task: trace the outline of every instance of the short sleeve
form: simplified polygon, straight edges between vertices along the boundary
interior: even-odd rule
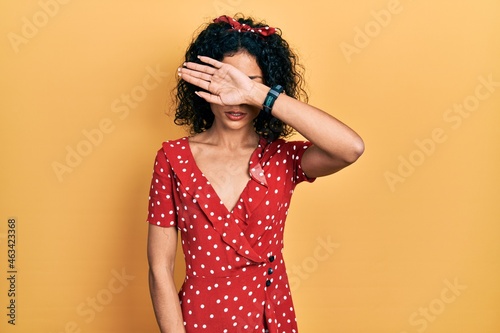
[[[304,152],[313,144],[308,141],[291,141],[286,143],[287,149],[287,153],[290,157],[292,161],[291,166],[292,164],[293,170],[293,179],[296,184],[300,183],[304,181],[312,182],[317,178],[312,178],[307,176],[302,169],[302,159]]]
[[[153,173],[149,196],[149,205],[147,222],[156,225],[163,227],[177,227],[177,216],[175,207],[173,185],[173,173],[164,150],[160,149],[157,153],[154,164]]]

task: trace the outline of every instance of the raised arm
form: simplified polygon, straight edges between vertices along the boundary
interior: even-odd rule
[[[353,163],[359,158],[364,151],[364,143],[359,135],[346,125],[327,113],[317,108],[297,100],[284,94],[280,94],[274,104],[272,111],[273,116],[274,116],[292,127],[314,144],[304,152],[301,165],[303,170],[308,177],[318,177],[332,174]],[[270,89],[270,88],[260,83],[256,83],[256,88],[251,96],[251,103],[254,105],[261,105]]]
[[[166,228],[153,225],[149,225],[147,250],[149,266],[149,286],[155,314],[161,333],[185,333],[182,314],[178,296],[174,281],[174,268],[177,245],[177,230],[174,226]]]
[[[314,144],[306,150],[302,159],[302,168],[308,177],[316,177],[328,175],[338,171],[356,161],[364,151],[364,143],[360,136],[346,125],[327,113],[317,108],[297,100],[282,93],[276,100],[272,109],[272,115],[281,120],[292,127]],[[208,64],[186,63],[183,68],[179,69],[179,74],[184,80],[205,90],[196,93],[208,102],[223,105],[231,105],[246,104],[261,107],[271,87],[251,79],[231,65],[201,55],[200,60]]]

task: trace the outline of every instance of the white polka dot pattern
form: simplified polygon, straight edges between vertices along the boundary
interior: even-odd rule
[[[179,294],[185,325],[187,332],[255,332],[286,333],[297,332],[295,314],[282,254],[284,226],[292,194],[296,185],[303,181],[314,182],[302,172],[300,165],[302,154],[311,144],[307,142],[277,140],[271,143],[261,139],[249,162],[249,171],[251,179],[241,194],[238,203],[230,213],[194,161],[187,138],[177,140],[165,142],[156,157],[150,192],[148,222],[163,227],[176,227],[180,230],[182,246],[186,263],[186,278]]]

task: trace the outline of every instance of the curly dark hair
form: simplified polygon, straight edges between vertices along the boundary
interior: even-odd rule
[[[267,36],[263,36],[255,32],[247,31],[239,31],[231,28],[230,23],[221,22],[207,24],[200,33],[194,39],[186,51],[185,58],[186,62],[202,63],[196,56],[203,55],[221,61],[226,56],[231,56],[239,52],[244,51],[255,57],[258,65],[263,73],[263,80],[266,85],[271,86],[278,84],[282,85],[286,94],[297,99],[307,101],[307,94],[304,89],[303,66],[299,64],[297,55],[292,51],[289,45],[281,36],[281,30],[276,29],[276,33]],[[180,79],[174,91],[176,103],[175,124],[188,126],[192,134],[203,132],[212,126],[214,119],[209,103],[195,94],[199,88]],[[292,128],[273,116],[261,111],[254,121],[255,132],[269,141],[288,136],[293,132]],[[257,28],[266,27],[263,22],[257,22],[252,18],[239,15],[234,18],[242,24]]]

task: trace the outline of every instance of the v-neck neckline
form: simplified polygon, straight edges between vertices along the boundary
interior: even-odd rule
[[[195,168],[207,183],[208,187],[212,193],[220,202],[228,214],[233,215],[235,209],[242,200],[243,196],[248,189],[253,179],[251,169],[253,163],[258,163],[255,160],[255,156],[260,148],[262,147],[265,140],[264,138],[260,137],[257,145],[252,152],[248,161],[247,166],[247,172],[250,177],[238,197],[234,206],[230,210],[226,205],[212,185],[212,183],[198,165],[191,149],[190,141],[190,137],[186,137],[186,143],[188,156],[192,161]]]

